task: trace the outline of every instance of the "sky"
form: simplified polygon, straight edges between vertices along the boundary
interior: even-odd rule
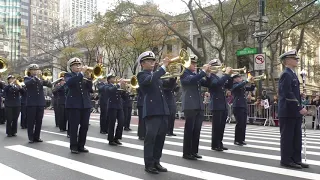
[[[163,12],[176,14],[184,12],[184,9],[185,11],[187,7],[186,6],[181,0],[154,0],[152,1],[159,5],[160,8]],[[97,0],[98,2],[98,12],[104,13],[108,8],[112,7],[112,3],[113,4],[117,1],[115,0]],[[138,4],[142,4],[147,0],[129,0],[132,2]]]

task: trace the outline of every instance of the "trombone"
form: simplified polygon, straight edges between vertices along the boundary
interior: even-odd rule
[[[185,49],[181,49],[178,56],[172,59],[170,59],[169,65],[168,65],[166,74],[165,75],[161,77],[161,79],[165,79],[170,78],[179,77],[184,73],[185,69],[190,67],[191,63],[191,59],[188,53]],[[162,64],[163,63],[160,63],[160,67]]]

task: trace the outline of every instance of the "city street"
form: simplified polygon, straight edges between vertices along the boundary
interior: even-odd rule
[[[230,149],[228,151],[220,152],[212,151],[210,146],[211,142],[211,128],[210,123],[204,123],[201,134],[199,154],[204,157],[197,161],[186,160],[182,158],[183,126],[183,121],[177,120],[174,133],[178,136],[167,137],[165,143],[163,154],[161,161],[162,165],[167,168],[169,172],[156,175],[149,174],[144,171],[143,150],[143,141],[138,140],[137,133],[137,117],[134,116],[131,124],[132,131],[124,131],[122,142],[123,146],[108,146],[107,136],[99,133],[99,114],[93,113],[91,117],[86,146],[90,153],[74,155],[70,153],[69,146],[69,140],[65,133],[60,133],[58,128],[54,127],[54,118],[53,111],[45,111],[41,135],[44,142],[40,143],[29,144],[27,138],[27,132],[19,127],[17,137],[6,138],[5,128],[4,124],[0,126],[0,177],[4,180],[10,179],[19,180],[37,179],[42,180],[88,180],[101,179],[132,180],[136,179],[181,180],[209,179],[220,180],[224,179],[229,180],[235,179],[258,180],[271,180],[320,179],[320,131],[308,130],[307,149],[307,162],[312,167],[308,169],[298,170],[285,169],[280,167],[279,160],[280,156],[279,139],[279,128],[275,127],[267,127],[248,125],[247,129],[246,138],[247,146],[241,147],[233,145],[234,129],[234,124],[227,124],[224,139],[224,145]]]

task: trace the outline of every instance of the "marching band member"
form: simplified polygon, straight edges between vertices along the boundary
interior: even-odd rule
[[[202,123],[204,119],[204,107],[203,100],[201,94],[201,86],[207,86],[207,80],[202,79],[207,76],[207,73],[210,73],[209,65],[205,64],[200,72],[201,73],[196,73],[197,58],[194,55],[191,59],[191,63],[190,67],[186,69],[180,78],[181,85],[182,89],[182,111],[184,112],[185,118],[184,138],[183,145],[183,158],[190,160],[197,160],[197,158],[202,158],[202,156],[198,155],[198,150],[199,144],[200,134]]]
[[[21,115],[20,119],[21,119],[20,123],[21,129],[26,129],[27,127],[27,122],[26,107],[26,101],[27,97],[26,86],[24,85],[21,87],[23,88],[23,92],[21,94]]]
[[[168,128],[167,135],[170,136],[177,136],[173,133],[174,127],[175,118],[176,112],[176,101],[174,95],[174,91],[177,86],[177,82],[176,84],[177,78],[170,78],[168,79],[164,79],[163,82],[163,90],[166,101],[167,102],[170,113],[170,115],[168,121]]]
[[[67,108],[69,124],[70,132],[70,147],[71,153],[78,154],[80,151],[85,153],[90,152],[84,147],[86,140],[89,123],[91,109],[92,107],[90,99],[90,93],[93,93],[92,87],[93,85],[92,80],[91,82],[90,77],[84,78],[87,70],[87,66],[83,66],[81,60],[78,58],[72,58],[67,62],[67,66],[68,72],[64,76],[66,83],[67,92],[66,99],[65,107]]]
[[[149,173],[156,174],[160,172],[167,172],[167,169],[160,165],[160,160],[167,130],[168,122],[169,111],[168,106],[164,97],[161,79],[159,78],[166,73],[166,67],[170,61],[167,57],[163,60],[163,64],[158,70],[153,72],[153,70],[155,63],[155,54],[150,51],[146,51],[139,56],[137,60],[140,65],[141,63],[143,71],[139,72],[137,76],[140,89],[144,93],[143,106],[143,113],[142,118],[144,118],[146,129],[144,144],[144,151],[145,171]]]
[[[211,149],[214,150],[219,151],[228,150],[228,148],[224,147],[222,141],[225,127],[226,121],[228,115],[228,111],[226,99],[225,93],[226,94],[225,86],[226,82],[230,79],[230,76],[233,70],[229,67],[227,67],[225,73],[221,78],[214,73],[211,73],[209,83],[210,101],[209,108],[212,113],[212,130],[211,145]],[[217,59],[212,60],[208,63],[212,66],[218,66],[219,64]]]
[[[250,76],[247,80],[243,81],[242,77],[238,74],[232,77],[233,81],[233,86],[231,91],[233,96],[233,112],[236,120],[235,133],[235,137],[234,144],[237,145],[241,146],[246,145],[245,140],[246,129],[247,119],[247,102],[245,92],[248,91],[252,91],[256,88],[254,82],[250,87],[246,87],[247,84],[252,82],[252,80],[253,76]]]
[[[56,107],[57,119],[60,131],[62,132],[67,131],[67,114],[65,108],[65,102],[66,98],[65,89],[65,81],[63,77],[60,81],[56,83],[54,89],[51,91],[56,94],[55,95],[56,99],[55,98],[56,103]]]
[[[57,127],[59,127],[59,111],[58,96],[57,91],[52,91],[53,97],[52,96],[53,106],[54,113],[55,125]]]
[[[281,138],[280,142],[281,152],[281,166],[298,169],[305,168],[309,168],[309,164],[302,163],[301,159],[302,141],[302,132],[301,128],[302,122],[302,115],[307,115],[307,110],[301,106],[300,87],[300,83],[298,78],[294,70],[298,65],[299,58],[297,55],[296,49],[283,54],[279,57],[282,63],[286,67],[280,76],[278,89],[279,95],[278,115],[280,122],[280,128]]]
[[[144,95],[142,91],[141,92],[140,88],[137,88],[137,94],[138,92],[137,101],[138,117],[139,122],[138,123],[138,136],[139,140],[144,140],[145,138],[146,129],[144,119],[142,118],[143,110],[143,103]]]
[[[3,90],[5,86],[5,83],[2,81],[0,81],[0,124],[5,124],[6,120],[5,113],[4,102],[2,101],[4,101],[3,97],[4,93],[3,95]]]
[[[134,95],[130,94],[131,88],[130,86],[127,90],[127,91],[124,92],[123,97],[123,103],[124,119],[124,130],[127,131],[131,131],[130,126],[131,119],[132,113],[132,104]]]
[[[124,86],[125,82],[121,78],[119,84],[115,85],[114,86],[115,80],[115,75],[111,74],[110,73],[107,77],[108,84],[107,89],[108,95],[109,93],[108,106],[108,118],[109,122],[108,129],[108,137],[109,145],[114,145],[112,146],[121,145],[123,144],[118,139],[122,139],[123,127],[124,122],[123,103],[122,101],[123,91],[118,89]],[[114,133],[115,123],[117,119],[117,123],[116,133]]]
[[[107,134],[108,132],[108,100],[109,98],[107,89],[108,87],[107,76],[105,76],[101,79],[102,80],[98,82],[97,87],[99,94],[100,113],[100,133],[103,134]]]
[[[20,112],[21,101],[20,100],[20,95],[23,91],[22,87],[21,86],[17,84],[15,77],[11,75],[9,75],[7,79],[8,81],[8,85],[4,88],[5,106],[5,110],[7,119],[6,128],[6,133],[8,137],[16,136],[17,130],[17,125],[18,119]]]
[[[24,77],[24,83],[26,87],[27,93],[27,101],[26,105],[27,109],[27,123],[28,135],[29,143],[38,142],[43,142],[40,138],[41,127],[42,125],[42,121],[44,113],[45,101],[43,87],[44,86],[51,88],[52,86],[50,82],[40,79],[39,74],[39,66],[36,64],[30,64],[28,68],[28,70],[30,74],[30,76],[26,77]]]

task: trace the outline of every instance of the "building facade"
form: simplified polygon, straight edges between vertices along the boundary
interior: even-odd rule
[[[30,14],[30,55],[31,57],[36,55],[41,54],[52,49],[50,41],[52,41],[52,34],[54,34],[54,30],[58,32],[59,25],[58,27],[59,15],[59,7],[60,3],[59,0],[32,0],[30,8],[31,9]]]
[[[61,8],[60,11],[60,23],[69,27],[72,28],[84,25],[88,22],[92,22],[94,21],[94,17],[97,13],[97,0],[61,0],[60,3]]]

